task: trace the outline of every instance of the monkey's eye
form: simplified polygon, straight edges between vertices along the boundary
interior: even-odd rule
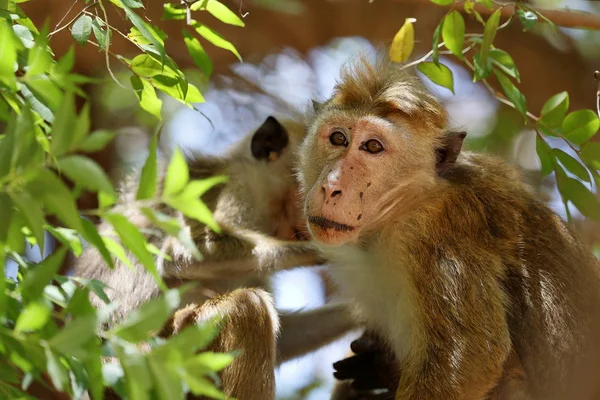
[[[380,152],[384,150],[383,145],[378,141],[374,139],[371,139],[362,145],[360,149],[368,152],[372,154],[375,154]]]
[[[330,142],[335,146],[346,146],[348,145],[348,141],[343,133],[339,131],[335,131],[337,132],[333,132],[330,136]]]

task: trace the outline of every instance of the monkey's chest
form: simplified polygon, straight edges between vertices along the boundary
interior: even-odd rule
[[[355,251],[347,251],[340,257],[336,257],[334,262],[329,269],[330,274],[338,287],[343,298],[355,305],[360,322],[365,324],[367,328],[376,331],[386,338],[400,360],[415,346],[416,333],[416,308],[414,302],[414,290],[409,284],[409,280],[397,267],[393,268],[382,262],[373,260],[372,256],[368,256]]]

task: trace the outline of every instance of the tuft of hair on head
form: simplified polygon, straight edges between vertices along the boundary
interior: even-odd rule
[[[429,131],[433,130],[438,133],[445,129],[448,118],[446,111],[438,101],[427,89],[419,79],[400,64],[393,63],[384,51],[379,51],[369,58],[367,54],[360,54],[342,67],[340,79],[335,85],[333,94],[327,105],[338,107],[357,109],[384,117],[394,114],[404,117],[410,122],[416,123]]]

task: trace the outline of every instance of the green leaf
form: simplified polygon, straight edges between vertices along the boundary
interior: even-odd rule
[[[162,100],[160,100],[156,94],[155,90],[149,82],[144,79],[140,79],[137,75],[131,75],[131,81],[133,88],[142,108],[162,121],[161,111],[162,105]]]
[[[163,11],[162,20],[182,20],[186,18],[186,8],[179,8],[170,3],[165,3],[163,6]]]
[[[77,155],[62,157],[57,161],[57,165],[61,172],[74,182],[93,192],[102,191],[113,196],[117,196],[113,186],[103,170],[96,162],[89,158]]]
[[[106,24],[97,16],[92,23],[92,29],[100,50],[104,50],[107,45],[107,41],[110,46],[111,34],[110,29],[105,29]],[[108,39],[107,37],[108,34]]]
[[[48,225],[46,228],[52,235],[62,243],[70,248],[75,256],[78,257],[82,254],[83,246],[80,238],[76,231],[60,227],[53,227]]]
[[[183,190],[189,179],[189,171],[187,163],[180,149],[176,148],[169,163],[164,180],[163,196],[171,196],[176,194]]]
[[[195,3],[190,7],[193,11],[194,10],[198,9],[197,5],[200,5],[206,3],[206,10],[216,18],[223,22],[223,23],[241,27],[245,26],[244,22],[233,12],[226,6],[220,2],[216,0],[209,0],[206,2],[203,0]]]
[[[600,143],[596,142],[586,142],[581,148],[581,157],[584,162],[593,169],[600,170]]]
[[[71,321],[48,342],[51,346],[63,354],[78,357],[85,357],[86,353],[86,345],[92,340],[96,338],[97,328],[97,318],[95,314],[87,314],[76,318]]]
[[[481,63],[485,65],[487,62],[488,55],[492,44],[496,35],[499,23],[501,13],[501,9],[499,8],[493,12],[486,22],[484,29],[484,33],[483,40],[480,51]]]
[[[517,9],[517,14],[524,28],[523,31],[527,31],[533,27],[538,21],[538,18],[536,14],[530,11],[523,10],[521,9]]]
[[[3,221],[0,224],[0,248],[6,242],[11,220],[13,215],[13,204],[8,194],[4,192],[0,192],[0,221]]]
[[[159,399],[166,400],[177,399],[184,398],[183,394],[183,386],[180,382],[180,378],[176,372],[172,370],[164,368],[163,360],[159,360],[151,354],[148,360],[149,367],[154,378],[155,388]]]
[[[128,18],[146,40],[148,40],[160,54],[162,61],[165,57],[165,53],[164,42],[160,35],[156,32],[154,28],[141,19],[131,8],[124,4],[123,3],[123,8]]]
[[[56,71],[65,74],[71,71],[74,65],[75,59],[75,52],[72,44],[69,49],[61,59],[57,62],[56,67]]]
[[[0,36],[3,40],[0,40],[0,82],[4,82],[11,90],[15,91],[17,90],[16,83],[15,70],[17,59],[17,50],[13,31],[8,23],[4,20],[0,18]]]
[[[476,0],[476,3],[479,3],[483,5],[489,9],[491,9],[493,8],[493,4],[491,0]]]
[[[130,342],[139,342],[147,339],[149,335],[160,330],[176,308],[180,305],[181,295],[179,289],[172,289],[167,291],[159,297],[150,301],[131,313],[123,322],[113,329],[114,334]]]
[[[159,135],[157,132],[153,137],[150,144],[148,156],[141,172],[140,182],[137,190],[136,199],[139,200],[149,199],[153,197],[156,192],[157,186],[157,146]]]
[[[574,158],[560,149],[554,148],[551,153],[564,167],[566,169],[575,175],[579,178],[585,181],[590,182],[590,178],[587,169],[582,165]]]
[[[46,367],[48,375],[50,376],[52,383],[57,390],[62,391],[68,387],[69,379],[68,370],[62,363],[58,356],[53,352],[51,348],[44,344],[44,349],[46,357],[47,363]]]
[[[64,184],[54,173],[49,170],[41,170],[35,180],[28,185],[28,190],[43,201],[49,211],[58,216],[65,225],[70,228],[78,231],[82,230],[81,220],[73,197],[71,193]]]
[[[46,285],[50,284],[53,278],[62,264],[68,248],[66,247],[59,247],[59,248],[29,271],[25,276],[19,288],[20,292],[27,298],[32,300],[40,298]]]
[[[83,46],[87,41],[92,31],[92,18],[87,15],[82,15],[75,21],[71,29],[71,33],[73,37],[79,44]]]
[[[464,58],[462,52],[464,43],[465,23],[462,14],[455,10],[454,10],[445,16],[442,29],[442,37],[447,48],[456,56],[461,60]]]
[[[454,0],[429,0],[433,3],[438,5],[445,6],[452,4]]]
[[[185,364],[192,364],[201,365],[208,369],[208,370],[216,372],[220,371],[229,365],[235,358],[234,354],[226,353],[202,352],[204,353],[199,354]]]
[[[112,131],[104,130],[98,130],[93,132],[88,136],[84,140],[76,149],[86,152],[92,153],[101,150],[106,147],[107,144],[113,140],[116,135],[116,133]]]
[[[562,124],[569,106],[569,97],[568,92],[564,91],[556,94],[546,101],[542,108],[540,122],[551,128],[560,127]]]
[[[399,63],[405,62],[410,56],[414,48],[414,23],[417,20],[413,18],[406,18],[404,23],[395,35],[389,48],[388,52],[389,58],[392,62]]]
[[[506,74],[516,79],[517,82],[520,82],[520,75],[518,70],[511,56],[506,52],[500,49],[494,48],[495,49],[490,49],[489,56],[491,63],[499,68]]]
[[[542,178],[545,177],[551,173],[553,169],[552,166],[552,161],[550,157],[551,147],[541,138],[537,135],[536,138],[536,151],[541,164],[541,172]]]
[[[164,69],[160,62],[147,54],[140,54],[133,59],[130,66],[134,72],[138,75],[142,77],[152,77],[163,73]]]
[[[192,393],[198,396],[207,396],[216,399],[227,399],[228,397],[218,390],[211,382],[204,378],[184,371],[182,371],[182,377],[185,381],[189,387]]]
[[[578,180],[563,175],[557,174],[557,181],[559,189],[566,199],[571,201],[584,216],[591,218],[595,220],[600,220],[600,202],[590,190]]]
[[[209,208],[202,202],[196,199],[177,197],[169,197],[164,199],[165,203],[174,208],[182,212],[186,216],[194,219],[206,225],[219,234],[221,232],[220,228],[215,221]]]
[[[198,39],[193,36],[188,30],[182,29],[182,33],[186,47],[195,65],[199,67],[204,73],[206,77],[210,77],[212,73],[213,69],[213,65],[212,61],[203,48]]]
[[[158,272],[152,255],[145,246],[146,241],[144,237],[137,228],[122,215],[116,214],[105,214],[105,219],[111,223],[117,232],[122,243],[137,257],[147,270],[155,279],[157,283],[161,288],[165,289],[166,287]]]
[[[28,226],[36,239],[36,241],[39,246],[39,250],[42,255],[44,247],[44,233],[43,226],[45,222],[44,215],[40,206],[39,202],[26,191],[21,192],[11,193],[11,198],[15,205],[21,212],[25,218]]]
[[[114,268],[114,262],[107,247],[104,242],[102,238],[99,234],[95,226],[91,222],[86,219],[82,218],[81,220],[82,228],[82,233],[86,241],[98,249],[103,258],[107,263],[110,268]]]
[[[74,101],[74,97],[73,93],[65,93],[64,97],[55,117],[52,133],[51,150],[51,154],[55,156],[61,155],[71,147],[73,143],[75,134],[74,125],[75,118]]]
[[[595,111],[587,109],[572,112],[567,115],[562,124],[563,131],[566,138],[573,143],[577,144],[581,144],[592,138],[597,132],[600,127],[600,121]]]
[[[437,65],[439,64],[439,50],[438,46],[440,41],[443,24],[444,20],[442,19],[440,23],[437,26],[435,30],[433,35],[432,54],[432,58],[433,62]]]
[[[50,70],[50,66],[54,63],[52,54],[50,52],[48,46],[46,33],[42,31],[42,34],[36,38],[34,47],[29,51],[27,63],[28,67],[26,74],[27,78],[46,73]]]
[[[50,318],[51,312],[51,306],[47,302],[36,301],[28,304],[19,315],[15,327],[15,332],[34,331],[41,329],[47,323]]]
[[[442,64],[437,65],[433,62],[423,62],[419,63],[417,67],[419,71],[425,75],[434,83],[440,86],[444,87],[448,89],[454,93],[453,82],[453,75],[450,69],[446,65]]]
[[[242,60],[241,56],[237,50],[234,45],[225,39],[218,33],[212,29],[207,26],[194,21],[192,22],[192,26],[196,31],[199,35],[217,47],[227,50],[231,52],[237,57],[239,61],[243,61]]]
[[[129,259],[123,247],[118,243],[112,239],[108,237],[102,237],[103,242],[108,251],[122,262],[128,267],[133,270],[134,266]]]
[[[494,74],[498,80],[503,91],[506,95],[509,100],[514,104],[516,108],[521,114],[525,116],[527,111],[526,101],[525,97],[505,75],[501,72],[497,70],[494,70]]]

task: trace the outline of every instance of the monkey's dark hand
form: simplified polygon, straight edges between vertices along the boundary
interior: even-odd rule
[[[392,354],[380,341],[373,337],[366,334],[351,343],[351,349],[356,355],[337,362],[333,364],[334,370],[334,377],[340,380],[352,380],[351,387],[358,392],[363,392],[372,391],[378,389],[387,389],[388,398],[393,398],[397,388],[399,378],[397,370],[397,364]]]

